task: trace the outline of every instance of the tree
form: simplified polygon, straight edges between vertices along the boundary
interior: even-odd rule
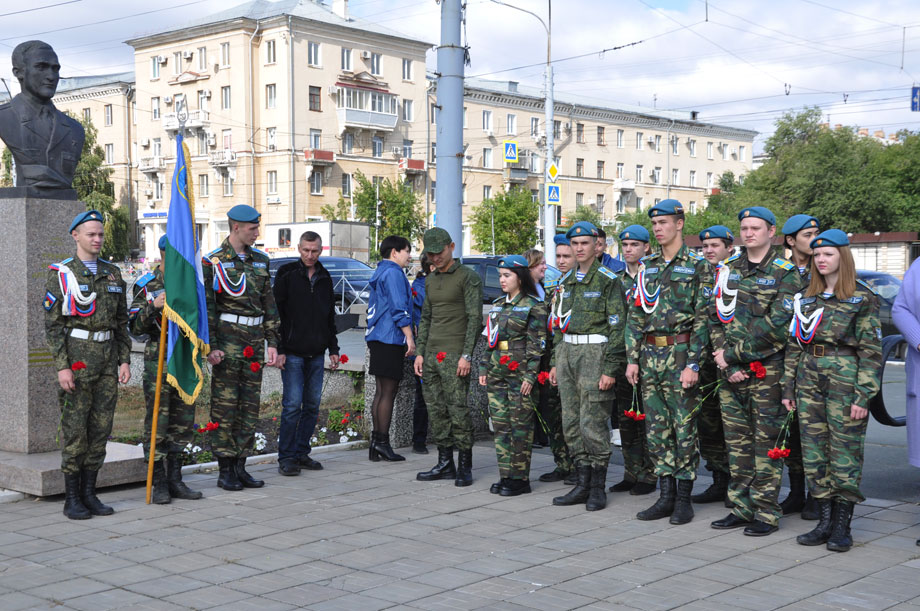
[[[13,167],[13,163],[11,151],[7,148],[4,148],[2,154],[2,159],[0,159],[0,167],[2,167],[2,171],[0,171],[0,187],[12,187],[13,185],[12,173]]]
[[[482,201],[480,205],[473,208],[471,216],[471,230],[474,247],[482,253],[519,254],[535,246],[538,238],[537,224],[540,216],[540,203],[534,201],[530,192],[519,187],[515,187],[508,191],[503,191],[491,198]]]

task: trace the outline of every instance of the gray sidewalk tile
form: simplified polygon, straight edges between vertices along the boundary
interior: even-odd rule
[[[597,599],[582,595],[576,594],[551,587],[547,587],[528,592],[510,599],[509,601],[532,609],[547,611],[565,610],[579,608],[596,601]]]
[[[447,590],[453,590],[469,584],[484,580],[484,576],[482,574],[451,567],[447,567],[434,570],[409,578],[410,581],[414,581]]]
[[[20,591],[0,595],[0,607],[5,611],[17,611],[27,609],[34,609],[46,604],[48,601],[33,595]]]
[[[91,578],[85,577],[78,577],[73,579],[55,582],[27,590],[26,592],[39,597],[51,600],[64,601],[68,599],[112,589],[110,584],[101,582]]]
[[[130,605],[139,604],[147,602],[155,602],[155,600],[141,594],[117,588],[107,590],[74,598],[66,601],[67,606],[82,611],[106,611],[118,609],[122,609]]]
[[[205,609],[214,608],[229,609],[236,608],[238,602],[251,598],[249,594],[221,586],[216,585],[192,591],[168,596],[163,599],[178,605],[198,609]]]

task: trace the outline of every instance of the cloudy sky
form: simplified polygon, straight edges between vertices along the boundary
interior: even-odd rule
[[[818,105],[831,122],[893,132],[901,128],[920,130],[920,113],[910,113],[910,86],[920,83],[920,3],[915,0],[879,0],[870,3],[851,0],[714,0],[555,0],[552,18],[552,42],[557,91],[603,98],[610,102],[678,110],[700,110],[700,120],[758,130],[757,148],[771,131],[774,119],[782,113],[808,105]],[[161,0],[155,3],[118,0],[23,0],[3,3],[0,13],[0,76],[11,79],[9,52],[21,41],[37,37],[52,44],[60,55],[65,76],[112,73],[133,69],[132,50],[123,41],[134,36],[174,27],[231,6],[234,0]],[[468,0],[466,31],[472,62],[466,74],[541,85],[546,48],[545,32],[537,19],[491,0]],[[394,29],[435,43],[439,34],[440,6],[433,0],[349,0],[349,11],[353,16],[378,22]],[[548,0],[501,0],[532,11],[546,18]],[[434,50],[429,53],[429,70],[437,64]]]

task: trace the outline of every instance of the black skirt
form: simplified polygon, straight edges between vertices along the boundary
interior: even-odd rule
[[[390,344],[374,341],[367,341],[370,354],[369,373],[372,375],[384,377],[397,380],[402,380],[407,346]]]

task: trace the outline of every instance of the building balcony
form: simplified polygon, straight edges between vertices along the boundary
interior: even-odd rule
[[[631,179],[618,178],[614,180],[614,184],[613,186],[614,190],[625,191],[635,191],[635,181]]]
[[[236,165],[237,161],[237,155],[235,151],[228,149],[217,151],[209,154],[209,165],[215,168],[223,168]]]
[[[209,112],[205,110],[193,110],[189,111],[185,126],[188,129],[202,129],[206,128],[210,125],[209,118]],[[163,116],[163,128],[167,131],[178,131],[179,127],[179,123],[177,113],[168,113]]]
[[[415,174],[424,173],[426,170],[426,162],[422,159],[413,159],[404,157],[399,159],[398,166],[399,171],[404,172],[407,174]]]
[[[338,122],[340,131],[344,131],[347,128],[352,128],[376,130],[389,132],[394,129],[398,119],[397,114],[393,114],[375,111],[341,107],[337,109]]]
[[[304,149],[304,159],[306,164],[312,166],[327,166],[335,164],[335,152],[326,150],[316,149]]]
[[[528,168],[524,167],[520,167],[508,166],[503,169],[503,178],[504,182],[515,183],[523,183],[527,181],[529,174]]]
[[[138,166],[138,170],[143,173],[156,173],[165,170],[166,166],[166,159],[162,156],[149,156],[139,158]]]

